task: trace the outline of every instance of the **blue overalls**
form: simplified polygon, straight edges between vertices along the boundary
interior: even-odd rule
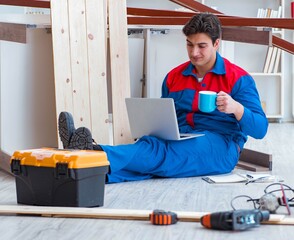
[[[180,133],[204,133],[204,136],[180,141],[169,141],[150,136],[144,136],[133,144],[112,146],[106,145],[101,146],[106,153],[110,164],[110,172],[107,176],[109,183],[149,179],[155,177],[188,177],[227,173],[233,170],[238,160],[248,135],[258,139],[263,138],[267,132],[268,122],[261,106],[259,96],[253,79],[247,72],[223,58],[217,53],[216,63],[213,69],[205,75],[202,81],[198,82],[193,65],[189,62],[184,63],[168,73],[162,85],[162,97],[174,98]],[[210,113],[203,113],[198,110],[198,94],[200,90],[224,91],[244,106],[244,113],[241,120],[237,121],[233,114],[222,113],[217,110]]]

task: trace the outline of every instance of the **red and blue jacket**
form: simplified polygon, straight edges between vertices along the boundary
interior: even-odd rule
[[[186,133],[208,131],[212,131],[221,134],[234,141],[242,148],[247,139],[248,135],[254,138],[259,139],[263,138],[267,132],[268,122],[266,117],[262,109],[258,92],[253,78],[244,70],[216,53],[216,62],[212,70],[206,73],[202,81],[198,83],[194,65],[189,61],[182,64],[170,71],[165,78],[162,87],[162,98],[173,98],[175,103],[179,127],[181,133]],[[208,90],[216,92],[223,91],[227,93],[235,100],[244,106],[244,114],[239,122],[233,114],[220,113],[217,109],[210,113],[204,113],[198,110],[198,92],[203,90]]]

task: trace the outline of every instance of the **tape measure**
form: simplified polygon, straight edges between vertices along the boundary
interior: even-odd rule
[[[152,224],[157,225],[169,225],[177,223],[178,220],[177,215],[176,213],[169,211],[159,210],[155,210],[149,215],[149,219]]]

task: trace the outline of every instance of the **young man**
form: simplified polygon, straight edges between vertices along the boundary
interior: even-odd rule
[[[187,51],[190,61],[184,63],[170,71],[165,78],[162,87],[162,98],[174,98],[180,132],[185,133],[204,133],[206,136],[179,141],[169,141],[150,136],[144,136],[133,144],[113,146],[93,144],[91,132],[85,126],[76,130],[70,113],[62,112],[59,117],[59,131],[64,148],[91,149],[105,151],[110,163],[110,171],[107,177],[109,183],[147,179],[154,177],[188,177],[212,174],[220,174],[230,172],[235,166],[248,136],[259,139],[263,138],[267,132],[268,122],[261,106],[259,96],[253,78],[244,70],[221,57],[217,51],[219,47],[221,34],[221,27],[218,17],[207,13],[194,16],[183,28],[183,32],[186,36]],[[198,110],[198,93],[202,90],[209,90],[217,92],[217,109],[210,113],[204,113]]]

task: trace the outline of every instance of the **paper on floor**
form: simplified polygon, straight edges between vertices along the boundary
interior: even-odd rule
[[[242,182],[246,183],[261,182],[267,182],[282,181],[276,176],[272,175],[268,173],[234,173],[233,171],[233,173],[217,175],[208,176],[202,177],[202,179],[209,183],[238,183]]]

